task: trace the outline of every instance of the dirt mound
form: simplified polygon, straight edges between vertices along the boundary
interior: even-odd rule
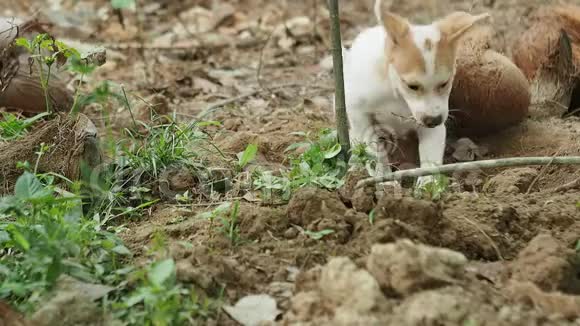
[[[278,325],[350,325],[355,324],[378,325],[452,325],[472,323],[478,325],[531,325],[545,319],[525,306],[511,304],[487,282],[480,281],[471,274],[463,269],[467,261],[463,255],[449,250],[420,245],[404,239],[393,244],[373,246],[372,252],[367,258],[367,268],[360,268],[348,258],[342,257],[333,258],[324,266],[315,268],[304,273],[308,275],[297,280],[297,293],[292,297],[289,310]],[[564,317],[552,317],[547,325],[565,325],[569,324]]]
[[[437,288],[456,283],[463,277],[463,269],[468,260],[462,254],[445,249],[417,245],[405,239],[395,243],[373,246],[367,260],[367,269],[377,280],[385,293],[406,296],[422,290]]]
[[[555,291],[560,291],[575,294],[580,294],[580,279],[578,272],[580,269],[580,260],[575,251],[569,248],[556,239],[545,233],[534,238],[525,249],[520,252],[515,260],[509,263],[509,271],[513,280],[523,282],[529,281],[538,286],[541,290],[550,292]]]
[[[349,240],[352,231],[352,227],[344,218],[347,212],[347,208],[336,193],[315,188],[308,187],[299,190],[294,194],[287,207],[287,212],[290,223],[300,226],[309,231],[318,232],[326,230],[333,230],[333,233],[327,238],[337,240],[342,243],[344,243]]]
[[[484,191],[501,194],[509,194],[526,193],[528,189],[532,186],[534,181],[538,176],[538,170],[534,168],[518,168],[506,170],[494,176],[488,181],[484,187]]]

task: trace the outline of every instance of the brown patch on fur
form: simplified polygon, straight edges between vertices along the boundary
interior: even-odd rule
[[[489,17],[488,13],[475,16],[465,12],[454,12],[443,18],[437,21],[435,24],[440,30],[442,35],[442,39],[446,39],[450,42],[455,42],[476,23],[479,21]]]
[[[440,70],[446,69],[450,73],[454,71],[456,57],[457,47],[457,42],[451,42],[445,38],[442,38],[437,44],[437,49],[435,57],[435,69]]]
[[[388,35],[386,41],[386,50],[388,54],[388,63],[392,64],[400,75],[411,74],[411,73],[424,74],[426,71],[426,64],[420,50],[413,41],[410,31],[410,24],[406,19],[389,12],[383,14],[382,20]]]
[[[458,42],[461,37],[468,31],[479,21],[488,17],[488,15],[484,14],[476,16],[471,15],[465,12],[455,12],[434,23],[440,30],[441,34],[441,38],[437,45],[437,49],[435,61],[435,65],[436,69],[448,69],[449,72],[452,72],[454,68]]]
[[[426,64],[422,54],[409,35],[401,44],[392,46],[390,49],[389,57],[389,61],[395,68],[400,75],[413,74],[426,74]]]

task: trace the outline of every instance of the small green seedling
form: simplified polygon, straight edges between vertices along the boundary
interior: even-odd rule
[[[249,144],[244,151],[238,154],[238,170],[242,170],[250,163],[255,159],[258,150],[258,146],[255,144]]]
[[[446,193],[449,187],[449,179],[447,176],[439,174],[440,175],[434,175],[432,181],[425,184],[419,187],[415,187],[414,196],[417,198],[426,198],[435,201],[437,201],[441,199],[444,193]]]
[[[15,40],[15,44],[26,49],[30,55],[30,68],[32,72],[33,65],[36,65],[39,73],[40,85],[44,93],[46,105],[46,112],[52,113],[50,97],[48,88],[52,70],[55,64],[59,67],[65,64],[69,58],[74,57],[81,58],[80,53],[75,49],[66,45],[62,42],[57,40],[45,33],[41,33],[32,39],[18,38]]]
[[[239,244],[241,240],[239,226],[239,201],[235,201],[232,208],[232,204],[228,202],[220,205],[211,211],[198,214],[198,217],[210,220],[210,229],[212,229],[215,222],[219,223],[218,229],[222,235],[229,239],[231,244],[235,246]]]
[[[323,229],[325,230],[317,231],[318,232],[312,231],[308,231],[310,230],[305,231],[305,234],[309,236],[311,238],[315,240],[320,240],[326,236],[334,233],[335,231],[331,229]]]
[[[23,137],[33,125],[50,114],[47,111],[36,115],[30,118],[24,119],[19,119],[16,115],[6,112],[2,112],[2,120],[0,120],[0,141],[9,141],[17,139]]]
[[[307,140],[290,145],[286,150],[289,152],[299,149],[303,149],[302,153],[295,155],[290,154],[288,158],[290,162],[290,169],[282,171],[280,176],[276,176],[271,172],[262,172],[255,175],[253,186],[257,190],[261,190],[263,194],[269,198],[274,194],[280,196],[282,200],[287,201],[295,190],[308,186],[314,186],[326,189],[333,190],[337,189],[344,184],[343,178],[347,169],[347,164],[339,158],[341,148],[337,138],[336,131],[329,129],[323,129],[315,139],[311,139],[309,134],[301,133],[293,133],[296,135],[304,136]]]
[[[375,221],[376,216],[375,212],[375,208],[373,208],[369,213],[368,218],[370,225],[373,225]]]

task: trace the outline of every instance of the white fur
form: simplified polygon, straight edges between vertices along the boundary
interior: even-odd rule
[[[432,129],[421,125],[421,119],[426,115],[442,115],[445,122],[448,115],[448,101],[450,90],[441,95],[431,90],[448,79],[452,71],[441,71],[435,67],[436,45],[440,38],[440,32],[434,25],[418,26],[411,26],[411,33],[416,44],[423,54],[426,64],[427,73],[419,76],[404,76],[404,78],[411,78],[425,86],[427,92],[421,96],[414,95],[403,82],[403,76],[399,76],[394,67],[388,67],[388,77],[384,76],[387,60],[385,42],[386,32],[383,26],[379,25],[362,31],[355,39],[350,50],[343,51],[346,110],[349,120],[351,144],[363,142],[368,144],[370,148],[382,161],[375,173],[380,174],[390,171],[387,153],[379,153],[380,148],[377,144],[378,138],[369,119],[369,114],[373,114],[383,129],[389,130],[395,137],[403,137],[410,132],[416,132],[419,139],[419,153],[422,167],[442,164],[445,145],[446,129],[444,123]],[[431,51],[427,51],[423,47],[427,38],[431,39],[433,43]],[[432,179],[421,178],[418,183],[422,184]]]

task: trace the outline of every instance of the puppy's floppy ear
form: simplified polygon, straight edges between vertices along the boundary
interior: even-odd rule
[[[441,32],[443,37],[450,42],[456,41],[478,22],[491,16],[487,13],[476,15],[472,15],[468,13],[459,11],[450,14],[436,22],[436,24],[439,28]]]
[[[381,20],[389,36],[395,45],[401,44],[402,40],[407,36],[410,31],[410,25],[408,21],[404,18],[400,16],[393,13],[387,11],[381,14]]]

